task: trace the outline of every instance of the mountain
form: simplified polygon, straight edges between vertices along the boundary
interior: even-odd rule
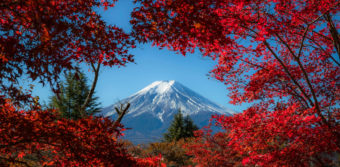
[[[122,100],[124,102],[129,102],[131,105],[129,112],[123,119],[122,123],[127,127],[131,127],[133,129],[125,131],[126,137],[133,142],[138,143],[143,142],[149,139],[155,139],[161,137],[161,134],[164,133],[169,126],[174,114],[181,108],[184,116],[189,115],[200,128],[208,124],[212,114],[220,114],[231,115],[237,112],[216,103],[206,98],[177,82],[173,80],[165,80],[163,81],[157,81],[148,86],[127,98]],[[116,103],[102,109],[101,115],[115,119],[117,115],[114,109]]]

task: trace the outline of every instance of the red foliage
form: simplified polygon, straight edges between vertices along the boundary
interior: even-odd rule
[[[187,154],[193,157],[193,161],[196,163],[198,167],[213,166],[218,166],[231,167],[242,166],[241,162],[242,158],[241,154],[229,144],[230,139],[227,133],[219,132],[215,134],[212,134],[212,131],[209,126],[195,132],[196,137],[194,141],[187,144],[183,145],[187,150]]]
[[[179,52],[184,55],[188,52],[194,52],[196,48],[205,55],[217,60],[218,64],[211,72],[211,76],[226,84],[230,92],[231,104],[253,103],[254,105],[243,112],[232,117],[220,116],[214,117],[227,132],[230,139],[227,143],[242,154],[244,165],[279,166],[308,166],[310,161],[319,166],[327,165],[327,160],[321,154],[336,152],[340,153],[340,111],[339,107],[340,99],[340,37],[339,33],[340,23],[339,15],[340,11],[340,2],[336,0],[316,0],[310,1],[288,0],[268,0],[260,1],[238,0],[134,0],[142,4],[132,12],[132,20],[134,35],[140,42],[152,41],[155,45]]]
[[[166,167],[166,164],[165,163],[161,163],[162,159],[162,155],[160,153],[159,156],[144,158],[136,158],[138,162],[137,163],[138,166],[141,166],[145,167],[143,166],[154,167]]]
[[[264,166],[309,166],[311,162],[322,166],[319,161],[323,158],[322,163],[329,163],[328,159],[320,157],[322,154],[331,153],[337,150],[336,142],[337,138],[331,131],[325,131],[325,125],[316,126],[320,120],[317,116],[310,114],[296,114],[300,106],[295,105],[282,109],[278,109],[273,112],[268,110],[268,105],[261,103],[246,110],[241,114],[237,114],[232,117],[221,116],[216,116],[216,120],[218,121],[218,125],[229,132],[228,138],[233,139],[227,143],[232,146],[233,146],[243,154],[243,158],[242,162],[244,165],[257,164]],[[333,130],[338,131],[340,127],[334,127]]]
[[[44,85],[46,82],[55,88],[58,88],[57,81],[61,72],[67,70],[75,68],[73,62],[99,62],[107,66],[112,66],[114,65],[123,66],[128,62],[134,62],[133,56],[127,53],[129,48],[134,48],[134,41],[121,29],[115,26],[108,25],[102,20],[100,15],[92,9],[99,7],[113,7],[116,0],[83,0],[79,1],[57,0],[1,0],[0,15],[0,29],[1,33],[0,42],[0,84],[2,95],[13,98],[15,103],[21,102],[26,102],[30,100],[30,95],[25,93],[20,93],[19,89],[12,84],[18,83],[17,79],[24,73],[33,80],[37,79]],[[54,89],[57,93],[58,89]]]
[[[41,111],[39,107],[35,105],[31,111],[16,111],[15,107],[21,104],[29,103],[34,101],[29,91],[23,92],[20,87],[15,86],[22,75],[26,75],[33,81],[37,79],[44,85],[47,83],[52,86],[54,91],[58,93],[58,86],[57,82],[61,73],[67,70],[76,69],[75,64],[81,62],[92,63],[97,62],[107,66],[124,66],[129,62],[134,62],[133,56],[127,53],[129,48],[134,48],[134,40],[120,28],[106,24],[94,9],[103,7],[105,11],[109,7],[113,7],[116,0],[80,0],[76,1],[62,0],[0,0],[0,90],[0,166],[9,166],[15,164],[29,165],[38,163],[43,166],[161,166],[160,160],[156,158],[140,159],[134,158],[126,152],[121,143],[115,141],[121,135],[122,125],[114,126],[114,122],[108,118],[96,117],[90,117],[76,121],[63,119],[54,111]],[[34,160],[33,162],[27,159],[30,155]]]
[[[89,117],[86,119],[81,119],[76,121],[64,119],[56,119],[61,116],[55,111],[16,111],[12,104],[7,103],[4,105],[0,106],[0,119],[1,125],[0,134],[1,138],[0,143],[0,166],[8,166],[11,164],[25,164],[28,162],[21,158],[27,155],[32,155],[38,160],[40,164],[50,166],[118,166],[153,166],[161,165],[159,158],[136,159],[129,155],[123,145],[116,140],[121,134],[122,125],[114,129],[112,127],[114,121],[107,118],[97,117]]]

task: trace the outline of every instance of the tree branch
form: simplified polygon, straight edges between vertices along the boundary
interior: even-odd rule
[[[330,54],[329,53],[329,57],[340,67],[340,63],[336,61],[334,57]],[[321,47],[323,46],[321,46],[316,42],[313,40],[312,39],[313,43],[315,43],[322,51],[327,52]]]
[[[277,34],[275,34],[280,40],[288,49],[291,53],[293,57],[298,64],[303,73],[303,75],[306,81],[308,86],[311,91],[313,99],[314,99],[314,103],[310,100],[312,106],[315,106],[316,108],[317,115],[322,119],[323,123],[324,123],[329,126],[330,129],[331,125],[330,125],[322,114],[320,109],[318,101],[314,90],[311,84],[307,73],[303,67],[303,66],[300,61],[300,59],[296,56],[292,50],[284,40]],[[308,94],[304,94],[305,96]],[[307,97],[309,98],[308,95]]]
[[[264,42],[264,43],[266,46],[274,56],[279,62],[284,69],[287,74],[293,81],[296,86],[298,86],[299,89],[304,95],[310,103],[313,107],[314,105],[312,101],[306,93],[302,88],[300,84],[296,81],[289,71],[288,69],[282,61],[271,48],[269,44],[265,41]]]
[[[120,123],[123,117],[129,112],[128,110],[130,106],[130,102],[129,104],[128,102],[125,108],[123,108],[124,106],[122,105],[125,105],[121,103],[120,106],[119,110],[116,106],[115,108],[116,112],[117,112],[118,116],[117,120],[114,122],[113,126],[114,130]]]
[[[86,111],[85,111],[88,104],[92,98],[92,96],[94,92],[97,82],[99,74],[100,67],[100,63],[99,61],[96,68],[92,62],[91,65],[95,74],[93,82],[90,90],[84,103],[80,108],[79,111],[81,115],[82,118],[87,118],[87,114]]]
[[[333,39],[334,46],[339,56],[339,60],[340,58],[340,41],[338,32],[335,26],[334,25],[333,21],[332,21],[330,16],[329,15],[328,13],[326,16],[325,14],[325,18],[326,20],[329,24],[330,25],[329,28],[330,33]]]
[[[297,58],[298,56],[298,60],[300,58],[303,46],[304,41],[307,33],[310,25],[308,25],[305,30],[303,36],[300,47],[299,52]]]

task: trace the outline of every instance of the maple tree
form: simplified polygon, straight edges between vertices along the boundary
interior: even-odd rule
[[[56,0],[0,0],[0,7],[0,60],[0,155],[0,166],[11,166],[15,165],[30,166],[156,166],[165,166],[160,162],[161,157],[135,158],[129,155],[118,140],[124,130],[121,119],[127,113],[128,105],[117,110],[119,117],[116,121],[101,117],[83,116],[78,120],[69,120],[61,118],[56,110],[43,111],[39,106],[36,98],[31,97],[30,91],[24,91],[18,86],[20,77],[25,76],[34,81],[38,80],[42,85],[49,84],[55,93],[60,93],[58,82],[60,74],[69,70],[79,71],[75,64],[85,62],[98,74],[99,66],[123,66],[127,63],[134,62],[133,55],[128,53],[128,48],[134,48],[134,40],[120,28],[106,24],[95,9],[114,7],[115,0],[86,0],[78,1]],[[96,76],[88,97],[92,96],[98,75]],[[28,110],[18,110],[30,106]],[[83,104],[86,108],[88,100]],[[33,160],[29,159],[33,156]]]
[[[2,136],[0,149],[1,159],[6,161],[0,161],[2,167],[9,163],[25,163],[14,158],[22,158],[27,154],[33,154],[40,159],[42,165],[61,165],[65,166],[97,164],[110,165],[109,160],[112,163],[122,163],[133,164],[133,159],[128,156],[124,151],[119,149],[119,144],[113,140],[121,134],[119,128],[123,128],[122,125],[117,129],[112,128],[112,120],[105,118],[84,119],[77,121],[72,121],[62,118],[58,118],[59,114],[55,110],[51,112],[45,111],[17,111],[9,102],[1,107],[1,136]],[[52,157],[41,155],[42,151],[52,150]],[[107,157],[107,162],[103,161],[103,157]]]
[[[231,104],[239,105],[252,102],[252,106],[240,113],[233,116],[214,116],[218,126],[222,127],[230,140],[225,142],[240,153],[243,165],[278,166],[309,166],[311,162],[317,166],[325,166],[330,162],[326,155],[336,152],[340,154],[340,111],[339,107],[340,93],[340,37],[339,33],[340,23],[340,2],[336,0],[315,0],[311,1],[297,0],[266,0],[260,1],[238,0],[134,0],[141,5],[133,10],[131,23],[134,31],[133,36],[141,42],[150,42],[161,48],[167,48],[181,54],[191,53],[198,51],[218,62],[211,72],[211,76],[227,85]]]
[[[0,21],[1,39],[0,37],[1,63],[0,68],[1,72],[0,77],[2,94],[13,99],[16,104],[21,101],[26,102],[31,98],[29,94],[22,93],[14,84],[18,82],[18,78],[25,73],[33,81],[37,79],[43,84],[47,83],[53,86],[53,90],[58,92],[58,86],[57,81],[61,72],[67,70],[74,69],[74,62],[86,62],[92,65],[97,62],[106,66],[124,66],[127,62],[134,62],[133,55],[129,54],[127,49],[134,48],[134,41],[130,39],[130,36],[121,29],[115,26],[107,25],[93,8],[100,7],[106,9],[109,7],[113,7],[116,0],[111,1],[105,0],[101,1],[97,0],[72,1],[58,0],[47,1],[41,0],[11,0],[1,2]]]
[[[212,135],[211,124],[210,126],[206,126],[199,130],[195,132],[196,138],[192,142],[186,143],[181,144],[186,150],[187,155],[193,156],[193,162],[197,163],[197,167],[210,166],[218,166],[233,167],[242,166],[242,155],[232,145],[228,145],[231,138],[228,137],[228,133],[218,132]]]
[[[140,159],[134,158],[122,147],[122,143],[117,141],[124,127],[120,124],[115,127],[111,126],[116,122],[108,118],[90,116],[86,119],[72,120],[61,118],[57,110],[47,111],[17,111],[12,104],[8,103],[1,106],[0,118],[1,126],[0,136],[2,135],[0,149],[0,166],[8,166],[11,164],[22,164],[27,166],[31,166],[29,162],[23,158],[34,155],[40,165],[53,166],[114,166],[118,165],[127,166],[161,166],[160,157],[148,157],[144,159]]]

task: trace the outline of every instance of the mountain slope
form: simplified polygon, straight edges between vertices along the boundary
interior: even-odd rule
[[[173,114],[177,112],[180,107],[184,116],[189,115],[194,119],[195,123],[201,127],[208,124],[211,115],[215,114],[219,114],[231,115],[236,112],[230,109],[216,103],[202,96],[179,83],[173,80],[167,81],[157,81],[148,86],[127,98],[122,100],[124,102],[129,102],[131,105],[129,112],[123,119],[123,124],[134,129],[126,131],[127,138],[140,137],[144,138],[156,137],[160,137],[160,134],[165,132],[165,130],[169,127]],[[114,108],[115,104],[109,106],[104,108],[100,114],[115,119],[116,115]]]

